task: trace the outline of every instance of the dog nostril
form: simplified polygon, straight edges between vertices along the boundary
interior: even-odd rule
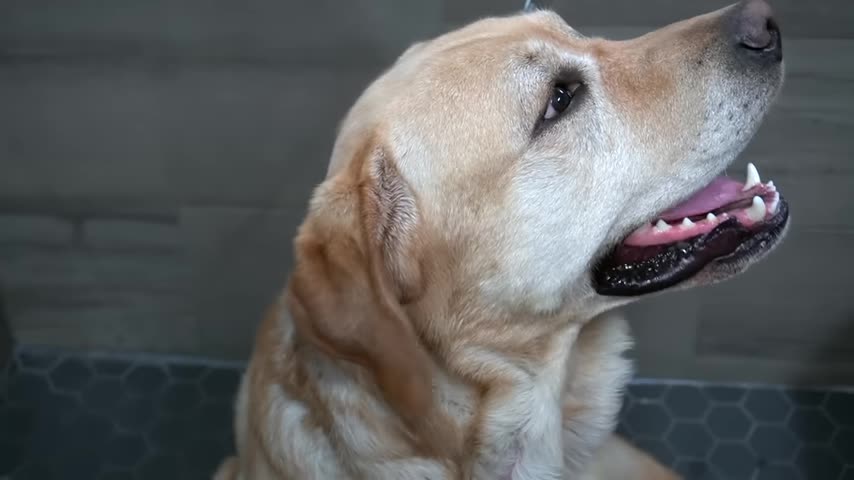
[[[767,50],[775,48],[779,40],[779,31],[773,19],[768,19],[765,24],[761,29],[750,29],[745,31],[740,39],[740,44],[744,47],[753,50]]]
[[[764,50],[771,42],[771,33],[767,30],[755,31],[749,31],[745,32],[741,39],[741,45],[747,48],[757,50]]]
[[[734,36],[739,47],[752,51],[765,54],[770,53],[775,57],[781,57],[781,38],[779,28],[773,16],[773,12],[769,4],[764,0],[745,0],[737,6],[733,12]]]

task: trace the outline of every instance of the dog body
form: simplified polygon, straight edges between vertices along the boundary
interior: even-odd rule
[[[676,476],[612,435],[631,365],[622,355],[631,345],[625,322],[610,310],[632,298],[602,294],[596,267],[631,231],[712,181],[747,144],[781,84],[782,66],[772,53],[744,53],[730,40],[754,28],[764,2],[755,0],[673,25],[628,42],[584,38],[549,11],[483,20],[411,48],[363,93],[342,124],[325,181],[317,188],[295,242],[296,266],[285,292],[262,323],[236,406],[237,457],[225,461],[216,477],[223,479],[623,479],[670,479]],[[769,249],[724,259],[719,241],[709,238],[718,256],[694,255],[706,261],[680,287],[719,280],[742,270]],[[642,289],[668,289],[674,282],[644,275]],[[757,220],[733,231],[751,238],[763,223]]]

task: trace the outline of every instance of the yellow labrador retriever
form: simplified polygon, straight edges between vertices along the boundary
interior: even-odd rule
[[[771,182],[763,183],[752,165],[742,183],[720,175],[750,140],[780,88],[783,78],[781,37],[765,0],[753,0],[666,27],[634,40],[616,42],[582,36],[551,11],[537,11],[483,20],[410,48],[363,93],[342,124],[325,180],[318,186],[295,242],[296,265],[284,294],[263,323],[236,405],[237,456],[226,460],[216,475],[220,479],[513,480],[548,479],[671,479],[677,476],[612,435],[631,365],[622,355],[631,343],[624,321],[609,310],[646,294],[721,280],[742,271],[777,245],[786,230],[789,209]]]

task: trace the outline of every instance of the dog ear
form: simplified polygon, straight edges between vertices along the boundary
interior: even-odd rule
[[[418,212],[413,194],[384,150],[368,147],[362,160],[354,160],[347,171],[321,184],[313,199],[309,214],[295,241],[296,266],[289,284],[287,299],[299,336],[332,357],[355,363],[367,369],[372,375],[385,401],[402,419],[413,441],[424,454],[445,455],[448,442],[443,437],[440,416],[436,412],[432,387],[432,361],[422,346],[401,302],[417,293],[421,283],[419,261],[412,255],[416,234]]]

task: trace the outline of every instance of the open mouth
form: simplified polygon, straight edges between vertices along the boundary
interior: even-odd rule
[[[788,206],[772,182],[762,183],[756,167],[749,163],[745,182],[739,182],[722,175],[686,200],[660,214],[652,222],[642,225],[630,234],[607,255],[594,270],[594,286],[599,294],[617,296],[632,296],[655,292],[675,285],[694,276],[710,264],[721,265],[741,262],[758,256],[768,251],[776,244],[788,221]]]

